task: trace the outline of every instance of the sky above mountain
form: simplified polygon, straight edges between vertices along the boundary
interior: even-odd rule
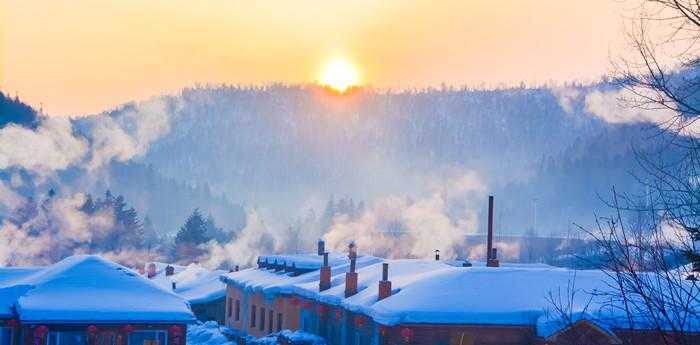
[[[0,0],[0,88],[11,95],[17,93],[25,100],[51,114],[62,115],[98,112],[126,101],[179,90],[195,83],[262,84],[274,82],[293,83],[317,82],[325,66],[335,59],[349,60],[355,68],[360,85],[395,89],[447,85],[493,86],[578,80],[594,80],[609,71],[610,57],[624,47],[624,18],[637,8],[637,1],[590,0],[586,1],[534,0],[493,1],[489,0],[396,1],[256,1],[212,0],[196,1],[122,1],[64,0],[33,2],[18,0]]]

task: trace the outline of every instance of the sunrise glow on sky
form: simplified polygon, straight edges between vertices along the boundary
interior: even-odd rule
[[[635,3],[623,1],[598,0],[570,2],[557,0],[389,1],[255,1],[216,0],[122,1],[66,0],[39,1],[0,0],[0,91],[19,96],[33,105],[42,104],[47,113],[61,115],[99,112],[127,101],[172,92],[196,84],[221,84],[311,83],[321,81],[323,70],[339,58],[350,63],[359,79],[350,82],[392,90],[447,85],[491,86],[580,80],[595,80],[608,71],[610,54],[623,44],[623,15]]]

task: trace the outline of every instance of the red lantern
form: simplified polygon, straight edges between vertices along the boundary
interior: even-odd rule
[[[174,336],[178,336],[182,335],[182,328],[176,325],[172,325],[174,326],[169,327],[169,333]]]
[[[128,335],[134,331],[134,327],[132,325],[128,324],[124,326],[122,330],[124,331],[122,332]]]
[[[363,327],[365,324],[365,318],[361,316],[355,316],[354,321],[356,327]]]
[[[339,309],[335,311],[335,317],[337,321],[340,321],[342,318],[342,311]]]
[[[87,333],[91,335],[95,335],[97,333],[98,329],[95,325],[91,325],[87,327]]]
[[[5,322],[5,326],[13,328],[18,326],[19,324],[19,322],[15,319],[10,319]]]
[[[408,342],[413,337],[414,333],[412,329],[405,327],[403,329],[402,327],[400,334],[404,341]]]
[[[39,338],[43,338],[48,332],[48,327],[44,325],[42,325],[35,328],[34,332],[34,336]]]
[[[303,306],[304,309],[311,309],[313,307],[313,303],[310,301],[304,301]]]

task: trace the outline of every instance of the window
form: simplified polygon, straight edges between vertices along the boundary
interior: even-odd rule
[[[0,345],[11,345],[14,343],[13,340],[13,332],[12,328],[6,327],[0,327]]]
[[[278,313],[277,316],[277,330],[278,332],[282,330],[283,317],[281,313]]]
[[[266,311],[265,308],[261,308],[260,316],[260,320],[259,329],[264,332],[265,326]]]
[[[235,302],[235,321],[239,321],[240,319],[240,300],[237,299]]]
[[[167,345],[166,331],[154,330],[139,330],[131,333],[128,337],[128,345]]]
[[[250,327],[250,328],[254,328],[256,324],[256,307],[257,306],[253,305],[251,307]]]
[[[47,345],[87,345],[87,333],[84,331],[65,331],[63,332],[49,332],[48,338]]]
[[[269,333],[272,333],[273,331],[274,313],[274,311],[273,310],[269,310],[268,319],[268,329]]]
[[[232,315],[232,298],[228,298],[227,301],[227,316],[230,318]]]

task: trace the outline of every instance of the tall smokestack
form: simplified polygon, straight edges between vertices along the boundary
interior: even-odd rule
[[[378,288],[378,300],[381,300],[390,296],[391,296],[391,281],[388,280],[388,263],[382,263],[382,279],[379,283]]]
[[[331,271],[328,262],[328,253],[323,253],[323,265],[320,269],[319,291],[325,291],[331,287],[331,280],[330,282],[331,275]]]
[[[488,221],[487,238],[487,267],[498,267],[499,265],[497,258],[496,250],[493,247],[493,219],[494,197],[489,195]]]
[[[324,255],[325,251],[325,243],[323,240],[319,239],[317,245],[317,253],[319,256]]]
[[[354,242],[349,243],[349,250],[350,268],[349,272],[346,272],[345,296],[346,298],[356,294],[357,292],[357,287],[358,275],[355,271],[356,267],[356,259],[357,255],[356,246]]]

